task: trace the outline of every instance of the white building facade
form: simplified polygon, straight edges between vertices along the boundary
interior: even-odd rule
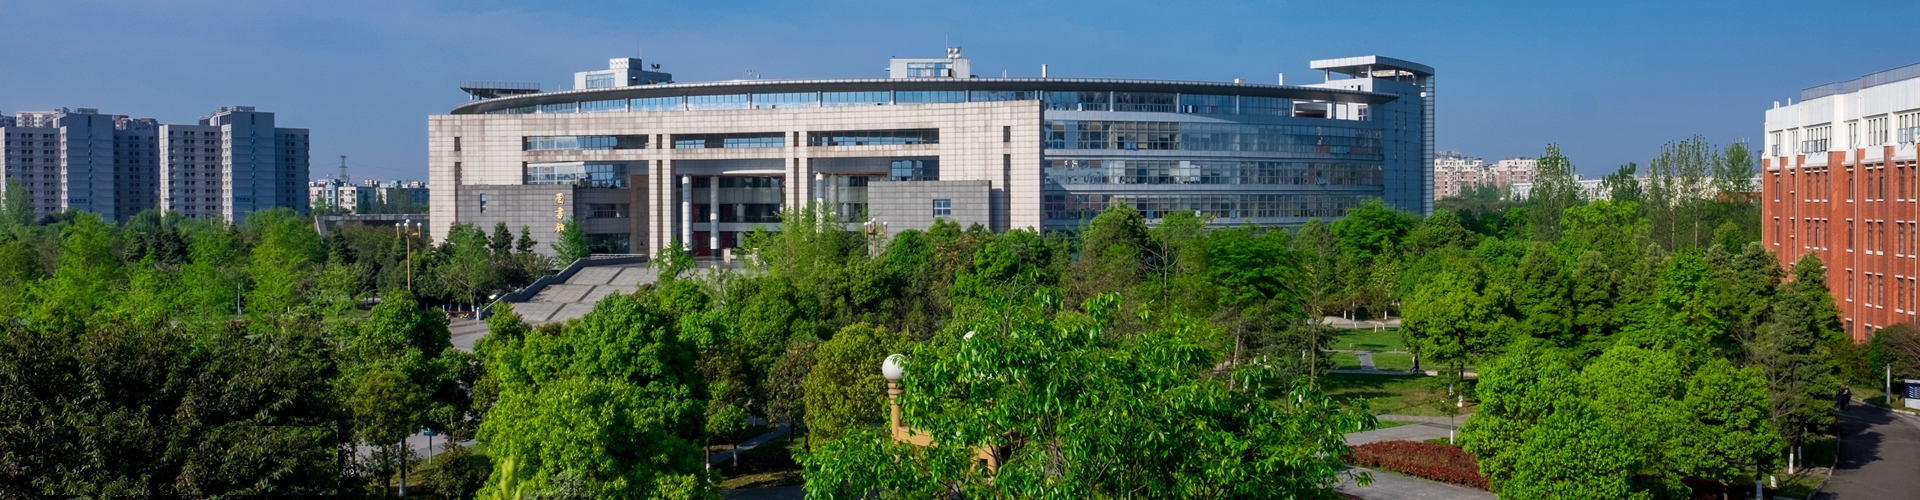
[[[924,228],[938,218],[995,229],[1074,230],[1111,204],[1130,205],[1155,220],[1177,210],[1211,216],[1216,224],[1289,225],[1338,217],[1371,198],[1423,215],[1431,211],[1432,67],[1376,56],[1314,61],[1311,66],[1328,74],[1326,83],[1292,86],[1213,82],[1038,78],[974,78],[956,48],[943,59],[896,59],[888,79],[766,80],[616,86],[530,94],[511,89],[468,89],[477,100],[429,119],[432,236],[441,239],[453,224],[528,226],[540,241],[552,241],[561,222],[580,219],[597,253],[650,253],[679,241],[701,256],[736,247],[740,236],[758,226],[777,228],[781,208],[815,202],[850,224],[870,219],[894,230]]]

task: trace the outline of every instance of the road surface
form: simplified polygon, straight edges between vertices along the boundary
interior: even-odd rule
[[[1856,403],[1840,414],[1841,438],[1839,446],[1839,459],[1832,476],[1814,498],[1839,500],[1920,498],[1920,417]]]

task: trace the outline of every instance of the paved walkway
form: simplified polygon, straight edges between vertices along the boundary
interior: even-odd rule
[[[752,450],[772,440],[784,435],[788,432],[788,425],[780,424],[770,431],[738,444],[732,449],[711,455],[708,461],[709,466],[718,465],[731,458],[737,453],[744,453]]]
[[[1383,471],[1349,467],[1349,471],[1364,471],[1370,473],[1372,480],[1368,486],[1362,487],[1350,479],[1343,481],[1335,487],[1337,491],[1361,497],[1368,500],[1492,500],[1497,497],[1492,493],[1471,488],[1427,480]]]
[[[1813,498],[1842,500],[1867,499],[1920,498],[1920,417],[1855,403],[1839,415],[1842,436],[1839,446],[1839,459],[1832,476]]]
[[[1452,429],[1444,424],[1430,423],[1417,423],[1395,427],[1345,434],[1346,441],[1349,446],[1354,446],[1376,442],[1402,440],[1419,442],[1434,439],[1440,439],[1447,438]]]

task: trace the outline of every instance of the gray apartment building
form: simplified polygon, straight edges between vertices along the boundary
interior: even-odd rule
[[[308,213],[309,131],[305,128],[277,128],[274,113],[258,111],[252,106],[220,107],[194,125],[163,125],[159,127],[160,153],[159,175],[163,180],[159,189],[160,208],[197,218],[219,218],[239,224],[250,212],[278,207],[292,208],[304,214]]]
[[[84,108],[74,109],[62,108],[54,111],[21,112],[0,122],[0,164],[6,179],[20,183],[36,214],[41,215],[72,209],[94,212],[112,220],[124,221],[141,211],[155,206],[158,158],[155,143],[158,125],[154,119],[100,114],[97,109]]]
[[[943,58],[892,59],[887,78],[676,83],[656,65],[646,70],[639,59],[614,59],[609,69],[577,73],[575,90],[543,92],[533,85],[463,84],[473,100],[429,121],[431,235],[441,239],[453,224],[529,226],[540,241],[552,241],[562,221],[580,219],[597,253],[647,253],[680,241],[702,256],[738,246],[740,236],[760,225],[777,231],[781,207],[817,202],[851,225],[870,220],[894,230],[925,228],[937,218],[1002,230],[1073,230],[1110,205],[1130,205],[1155,220],[1177,211],[1210,215],[1215,225],[1288,225],[1336,217],[1372,198],[1422,215],[1432,210],[1433,68],[1378,55],[1314,61],[1309,65],[1324,81],[1302,85],[1121,79],[976,77],[956,47]]]
[[[160,125],[155,119],[100,114],[97,109],[84,108],[39,112],[21,112],[0,121],[0,163],[6,178],[20,183],[38,215],[73,209],[92,212],[122,223],[141,211],[153,208],[178,211],[189,216],[242,222],[249,211],[283,206],[305,212],[308,152],[307,129],[275,128],[273,114],[239,106],[223,107],[194,125]]]

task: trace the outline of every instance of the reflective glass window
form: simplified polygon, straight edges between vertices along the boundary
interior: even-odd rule
[[[638,98],[630,100],[631,111],[638,112],[663,111],[679,111],[685,109],[685,98],[680,96],[668,97]]]
[[[1293,108],[1291,100],[1285,98],[1263,97],[1241,96],[1239,104],[1239,114],[1246,115],[1260,115],[1293,116]]]
[[[953,103],[966,102],[967,95],[965,91],[895,91],[894,96],[894,103],[899,104],[924,103]]]
[[[620,135],[618,136],[531,136],[523,138],[523,151],[592,150],[645,149],[648,144],[648,135]]]
[[[943,62],[911,62],[906,64],[907,72],[907,77],[952,77],[952,64]]]
[[[747,94],[726,95],[686,96],[687,110],[720,110],[749,109],[751,101]]]
[[[932,199],[933,216],[938,217],[952,217],[951,199]]]
[[[1105,111],[1110,110],[1111,96],[1109,92],[1056,92],[1050,91],[1045,93],[1046,109],[1055,110]]]
[[[1165,93],[1118,92],[1114,94],[1113,101],[1114,111],[1155,112],[1173,112],[1175,105],[1175,94]]]
[[[822,104],[829,107],[840,106],[883,105],[892,104],[892,93],[885,91],[875,92],[822,92]]]
[[[938,129],[901,129],[897,130],[835,131],[825,132],[809,132],[809,145],[814,146],[850,146],[938,144]]]
[[[896,181],[934,181],[939,180],[938,169],[938,160],[933,158],[903,158],[890,161],[890,179]]]
[[[1042,162],[1042,173],[1047,179],[1064,186],[1087,184],[1276,185],[1310,186],[1317,185],[1362,186],[1379,186],[1383,184],[1382,165],[1375,163],[1350,162],[1220,160],[1140,159],[1087,159],[1051,158]]]
[[[1033,100],[1037,99],[1036,92],[1032,91],[972,91],[970,94],[970,101],[977,102],[1016,101]]]
[[[753,107],[757,109],[792,108],[812,108],[820,106],[820,94],[815,92],[797,93],[752,94]]]
[[[613,87],[615,85],[616,75],[611,73],[602,73],[600,74],[589,74],[584,77],[585,88],[589,89]]]
[[[733,148],[759,148],[784,147],[786,134],[778,132],[765,133],[709,134],[676,134],[672,136],[673,149],[710,149]]]
[[[622,112],[627,111],[628,101],[623,99],[621,100],[613,100],[591,101],[580,103],[580,112],[588,113],[605,112]]]
[[[536,107],[532,106],[525,106],[523,107],[519,107],[509,108],[505,110],[505,114],[532,114],[536,112]]]
[[[578,183],[593,187],[623,188],[627,186],[627,164],[620,163],[558,162],[560,163],[527,163],[525,169],[525,184],[536,185],[565,184],[574,184]]]
[[[1236,96],[1226,95],[1210,95],[1180,94],[1179,99],[1179,112],[1193,114],[1236,114]]]
[[[1085,194],[1054,191],[1042,196],[1042,216],[1051,225],[1067,225],[1091,219],[1109,206],[1116,205],[1131,206],[1150,219],[1162,218],[1173,212],[1198,213],[1220,219],[1271,218],[1289,218],[1294,219],[1339,217],[1369,200],[1379,198],[1378,194],[1361,193],[1263,194]]]
[[[588,208],[589,218],[630,218],[630,204],[622,203],[609,203],[607,204],[589,204]]]
[[[548,113],[574,113],[578,111],[579,103],[575,102],[567,102],[569,103],[543,104],[538,106],[538,112],[543,114]]]
[[[1052,149],[1091,149],[1225,151],[1273,152],[1306,154],[1379,156],[1383,154],[1382,130],[1375,129],[1329,126],[1178,122],[1145,122],[1070,120],[1056,120],[1043,123],[1044,147]]]
[[[604,234],[586,234],[586,242],[589,253],[598,254],[625,254],[631,252],[631,235],[627,233],[606,233]]]

